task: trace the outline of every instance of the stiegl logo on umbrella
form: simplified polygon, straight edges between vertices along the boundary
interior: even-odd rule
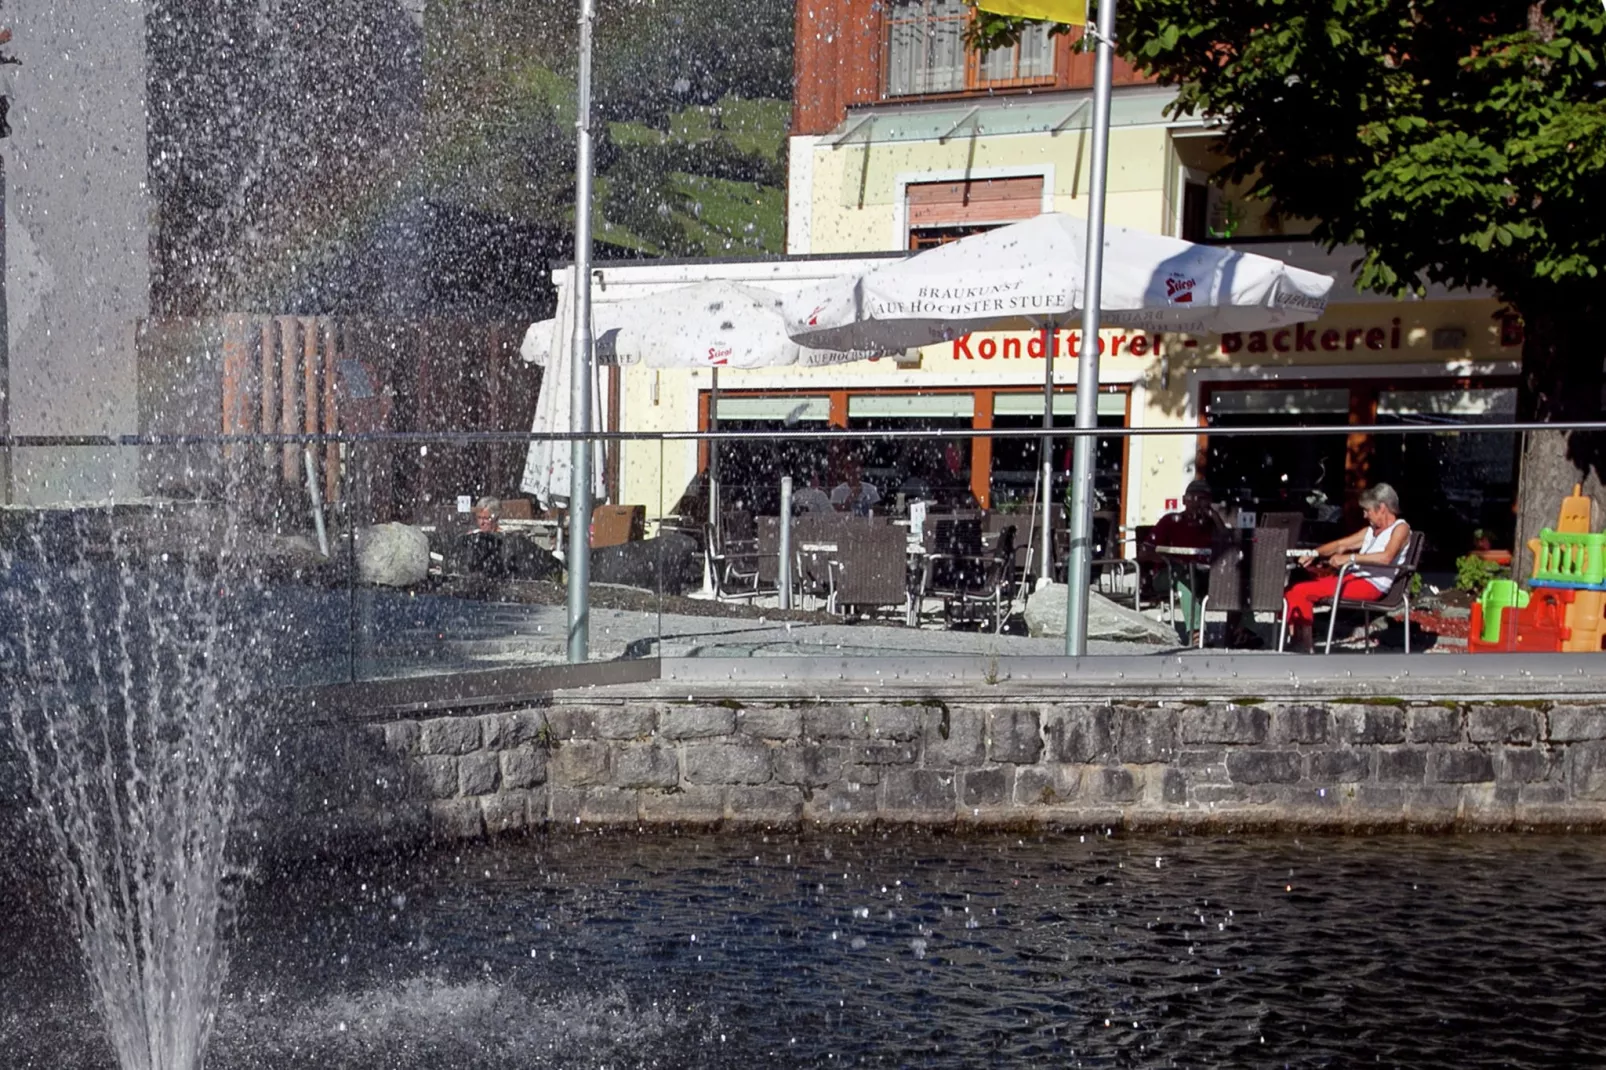
[[[1165,283],[1167,295],[1172,304],[1192,304],[1194,296],[1194,292],[1197,282],[1195,278],[1178,273],[1174,273],[1167,278]]]

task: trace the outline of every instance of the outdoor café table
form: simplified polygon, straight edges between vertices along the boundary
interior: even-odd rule
[[[1155,545],[1154,552],[1167,559],[1177,559],[1176,563],[1187,565],[1191,575],[1201,567],[1208,568],[1215,551],[1209,547],[1189,547],[1162,545]],[[1174,563],[1169,560],[1168,564]]]
[[[1189,589],[1195,591],[1199,589],[1198,577],[1201,569],[1208,571],[1214,551],[1211,547],[1191,547],[1164,545],[1154,545],[1154,552],[1165,559],[1168,570],[1174,570],[1179,566],[1187,568]]]

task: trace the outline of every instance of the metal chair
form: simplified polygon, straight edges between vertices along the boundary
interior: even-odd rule
[[[1093,560],[1089,562],[1091,577],[1096,589],[1112,597],[1122,593],[1122,577],[1129,573],[1131,577],[1131,592],[1134,612],[1141,610],[1141,599],[1142,577],[1138,562],[1133,558],[1114,557]],[[1106,581],[1113,578],[1116,582],[1113,586],[1106,586]]]
[[[1286,526],[1256,527],[1251,549],[1250,572],[1250,612],[1258,619],[1268,613],[1273,621],[1286,618],[1286,600],[1284,596],[1288,572],[1288,550],[1295,537],[1292,530]],[[1279,631],[1278,650],[1282,652],[1286,639],[1286,626]]]
[[[1374,615],[1388,615],[1404,607],[1405,653],[1411,653],[1410,589],[1411,579],[1417,572],[1426,540],[1423,532],[1412,530],[1400,561],[1394,565],[1369,565],[1361,566],[1369,571],[1377,568],[1394,572],[1394,582],[1381,598],[1374,600],[1347,599],[1336,597],[1315,609],[1330,613],[1324,654],[1330,654],[1335,635],[1338,610],[1358,610],[1363,614],[1367,636],[1365,652],[1371,651],[1370,626]],[[1344,582],[1353,566],[1347,564],[1339,570],[1336,590],[1342,590]],[[1287,606],[1284,602],[1282,629],[1287,631]]]
[[[718,527],[710,523],[705,529],[705,553],[716,600],[756,597],[764,592],[760,584],[760,552],[752,517],[744,512],[726,513],[725,523]],[[737,537],[732,537],[732,533],[742,533]]]
[[[1266,512],[1259,515],[1255,528],[1257,536],[1262,532],[1272,529],[1284,530],[1287,534],[1287,546],[1291,548],[1298,544],[1304,522],[1304,515],[1298,512],[1282,511],[1280,512]]]
[[[1212,600],[1216,603],[1224,621],[1229,613],[1240,610],[1244,602],[1243,579],[1243,555],[1242,548],[1236,540],[1218,548],[1211,559],[1207,592],[1200,600],[1199,624],[1197,644],[1199,649],[1204,649],[1206,628]]]
[[[780,584],[780,518],[776,516],[763,516],[756,518],[756,551],[757,581],[760,587],[767,590],[778,591]]]
[[[793,593],[800,599],[810,599],[817,605],[823,601],[827,612],[837,612],[836,583],[838,571],[838,557],[848,518],[836,513],[805,513],[794,519],[792,531],[793,565]],[[811,549],[811,547],[830,547],[830,549]]]

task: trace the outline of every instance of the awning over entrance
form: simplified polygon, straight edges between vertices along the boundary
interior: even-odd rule
[[[833,148],[859,144],[920,141],[947,141],[951,139],[1014,134],[1061,134],[1086,130],[1091,123],[1090,91],[998,97],[982,102],[967,100],[937,105],[888,105],[852,111],[824,140]],[[1146,88],[1116,93],[1111,100],[1111,127],[1163,124],[1169,122],[1163,111],[1175,96],[1174,89]]]

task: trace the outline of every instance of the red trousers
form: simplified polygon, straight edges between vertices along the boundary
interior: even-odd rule
[[[1288,605],[1288,622],[1293,625],[1312,624],[1314,619],[1313,606],[1318,601],[1332,599],[1339,579],[1336,574],[1297,583],[1288,588],[1285,594]],[[1366,578],[1351,575],[1345,579],[1341,598],[1370,601],[1379,599],[1383,593]]]

